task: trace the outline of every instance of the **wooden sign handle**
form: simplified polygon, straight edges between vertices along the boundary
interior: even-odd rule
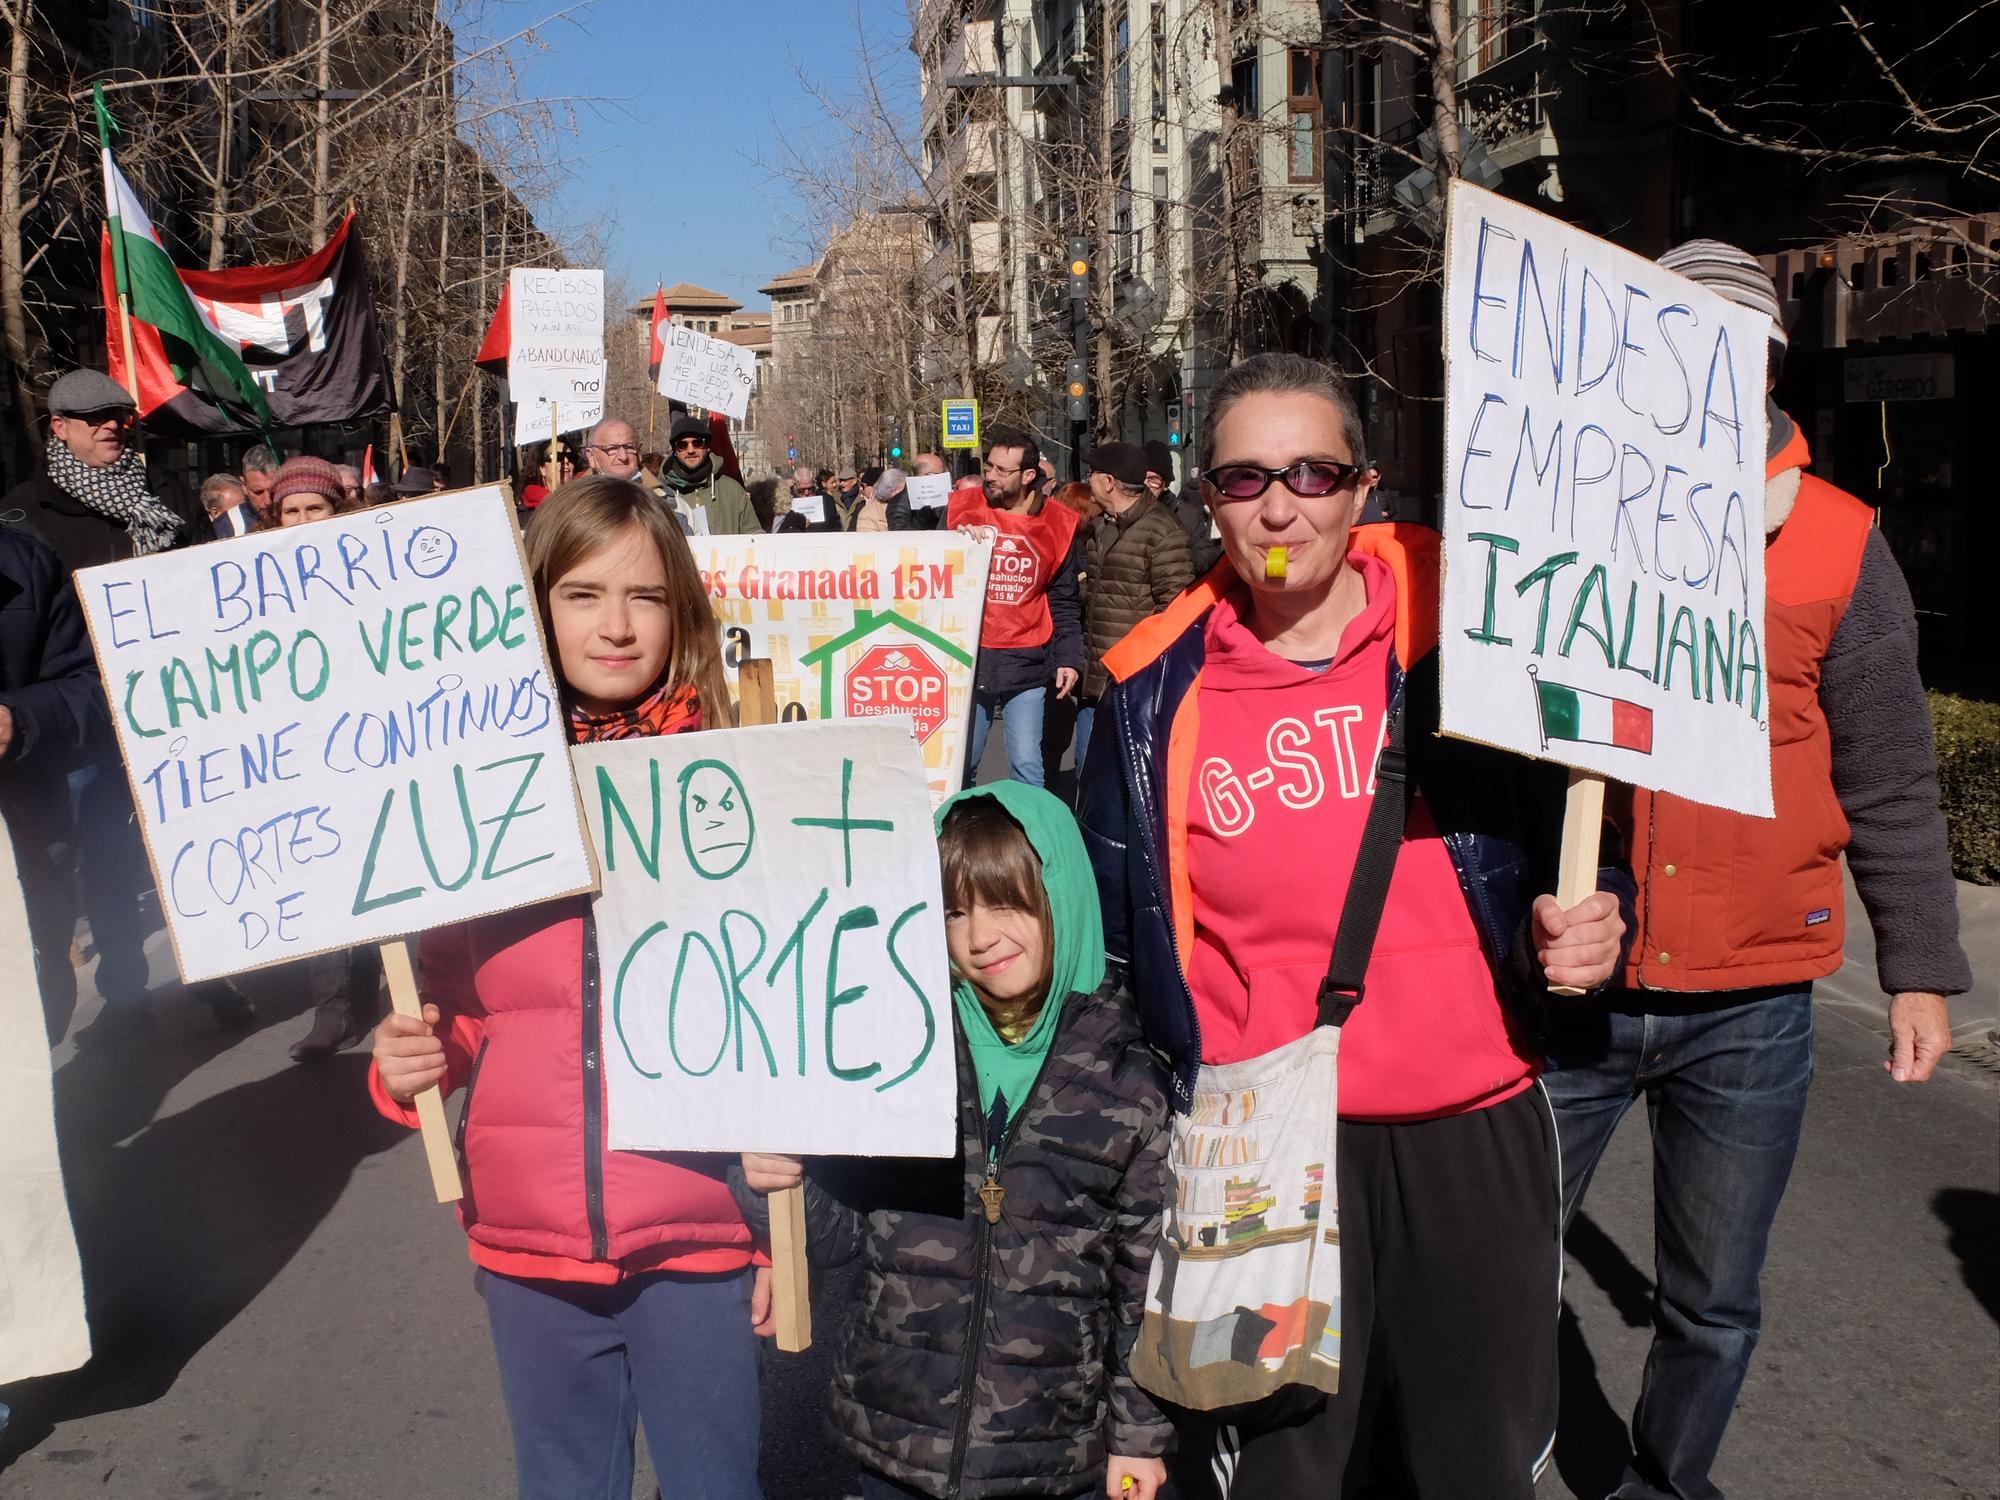
[[[811,1342],[811,1308],[804,1210],[803,1186],[774,1192],[766,1198],[770,1219],[776,1344],[781,1351],[795,1353],[807,1349]],[[738,663],[739,722],[743,727],[779,723],[772,660],[754,657]]]
[[[1570,770],[1555,898],[1565,912],[1596,892],[1600,852],[1605,780],[1596,773],[1574,769]],[[1560,996],[1580,996],[1586,991],[1570,985],[1551,985],[1549,993]]]
[[[418,1093],[414,1100],[437,1201],[453,1202],[463,1198],[463,1188],[445,1115],[442,1090],[437,1084]],[[399,940],[381,944],[381,953],[393,1009],[400,1014],[421,1018],[422,1011],[407,943]]]

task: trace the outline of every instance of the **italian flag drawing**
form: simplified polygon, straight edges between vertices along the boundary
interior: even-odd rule
[[[264,393],[242,359],[240,346],[222,336],[189,292],[131,186],[114,163],[110,141],[116,129],[99,85],[93,92],[100,142],[107,211],[105,245],[113,264],[121,317],[146,323],[156,329],[182,383],[205,392],[215,400],[252,409],[261,423],[269,424],[269,410]]]
[[[1649,707],[1605,695],[1535,678],[1543,747],[1554,741],[1607,745],[1650,755],[1653,741],[1653,713]]]

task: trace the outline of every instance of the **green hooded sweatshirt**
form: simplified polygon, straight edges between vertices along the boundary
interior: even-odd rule
[[[1040,860],[1055,932],[1049,990],[1039,1016],[1023,1039],[1010,1045],[997,1032],[970,983],[954,979],[954,1005],[969,1047],[979,1091],[982,1118],[991,1118],[996,1093],[1005,1097],[1010,1122],[1024,1104],[1051,1045],[1064,1002],[1073,992],[1094,993],[1106,974],[1104,935],[1097,887],[1074,814],[1068,806],[1052,794],[1020,782],[1005,780],[961,791],[938,808],[934,824],[941,830],[946,816],[959,802],[976,797],[992,797],[1025,832]]]

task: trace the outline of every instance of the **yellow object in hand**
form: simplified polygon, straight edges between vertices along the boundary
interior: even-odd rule
[[[1121,1485],[1121,1491],[1128,1491],[1135,1487],[1137,1482],[1135,1477],[1129,1474],[1124,1476]]]
[[[1275,546],[1268,549],[1266,560],[1266,576],[1268,580],[1280,581],[1287,577],[1287,548],[1283,546]]]

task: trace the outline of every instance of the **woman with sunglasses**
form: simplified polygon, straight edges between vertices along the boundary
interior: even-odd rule
[[[1294,1115],[1222,1159],[1248,1161],[1257,1230],[1303,1200],[1306,1220],[1330,1231],[1328,1252],[1306,1228],[1296,1257],[1254,1259],[1237,1220],[1201,1228],[1202,1163],[1188,1155],[1161,1248],[1181,1280],[1160,1276],[1134,1371],[1160,1395],[1185,1407],[1231,1407],[1226,1417],[1186,1414],[1174,1473],[1183,1495],[1375,1495],[1530,1500],[1555,1424],[1559,1174],[1532,1019],[1552,983],[1594,988],[1613,974],[1623,928],[1617,897],[1600,892],[1565,912],[1552,896],[1564,781],[1552,768],[1437,734],[1438,536],[1410,523],[1356,524],[1375,480],[1352,399],[1337,374],[1294,355],[1259,355],[1225,374],[1206,409],[1204,493],[1229,561],[1106,654],[1107,686],[1083,777],[1081,816],[1103,898],[1110,959],[1126,967],[1150,1039],[1172,1063],[1174,1108],[1185,1113],[1284,1055],[1320,1048]],[[1381,846],[1378,934],[1358,949],[1365,986],[1335,985],[1331,957],[1353,885],[1378,784],[1390,791]],[[1303,1193],[1288,1193],[1264,1153],[1292,1130],[1309,1131]],[[1236,1313],[1193,1324],[1168,1322],[1203,1277]],[[1335,1364],[1284,1384],[1257,1374],[1276,1351]],[[1338,1256],[1337,1293],[1303,1271],[1308,1252]]]
[[[672,457],[660,475],[668,499],[680,516],[684,529],[693,534],[720,535],[756,534],[764,530],[743,485],[724,471],[722,463],[711,452],[708,420],[684,413],[676,417],[671,428]]]

